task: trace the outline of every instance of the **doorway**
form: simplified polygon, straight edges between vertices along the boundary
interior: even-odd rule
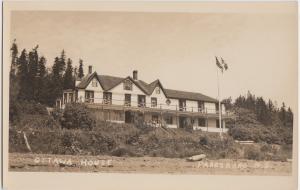
[[[179,128],[185,128],[187,125],[187,118],[185,117],[179,117]]]
[[[133,119],[134,121],[133,116],[133,115],[131,111],[125,111],[125,123],[133,123]]]

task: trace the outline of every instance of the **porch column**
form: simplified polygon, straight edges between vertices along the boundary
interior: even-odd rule
[[[163,121],[162,112],[160,112],[160,124],[162,128]]]
[[[179,128],[179,120],[177,112],[175,116],[177,128]]]
[[[205,122],[207,130],[208,132],[208,117],[206,115],[206,122]]]

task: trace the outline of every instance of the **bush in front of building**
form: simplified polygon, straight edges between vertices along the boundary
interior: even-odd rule
[[[251,160],[255,160],[259,161],[260,160],[264,160],[264,156],[262,152],[259,147],[252,145],[250,145],[246,147],[244,151],[244,157],[247,159]]]
[[[95,119],[90,112],[87,107],[83,104],[78,103],[75,103],[71,104],[67,104],[63,112],[61,117],[59,118],[62,128],[71,129],[92,129],[95,125]]]
[[[292,143],[292,138],[287,137],[290,135],[279,135],[282,134],[286,134],[280,132],[279,129],[272,127],[263,127],[265,126],[259,127],[261,126],[255,127],[257,126],[249,127],[241,126],[237,126],[229,129],[229,135],[231,135],[234,139],[244,141],[250,140],[258,143],[259,142],[265,142],[271,144],[287,144]]]
[[[47,115],[48,112],[47,111],[46,106],[37,102],[33,101],[17,101],[17,100],[15,101],[10,103],[9,115],[9,119],[10,123],[16,123],[20,121],[23,117],[29,114],[32,115]]]

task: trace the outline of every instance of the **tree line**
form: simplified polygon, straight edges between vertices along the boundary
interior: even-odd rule
[[[278,124],[281,126],[292,128],[293,126],[293,113],[290,107],[287,108],[284,102],[282,104],[280,108],[277,107],[276,102],[275,103],[271,100],[270,99],[266,102],[263,98],[264,97],[257,97],[250,92],[248,91],[247,95],[240,95],[240,96],[236,98],[234,102],[232,101],[231,97],[224,100],[222,101],[225,105],[226,109],[233,110],[237,108],[244,108],[252,111],[254,112],[256,116],[258,121],[267,126],[275,125]]]
[[[44,56],[40,56],[38,50],[39,46],[38,45],[28,52],[24,48],[19,55],[18,47],[15,39],[10,49],[11,51],[10,87],[10,106],[14,106],[16,102],[27,101],[32,101],[46,105],[51,106],[55,105],[56,99],[61,97],[64,89],[75,89],[75,79],[84,77],[83,64],[83,60],[79,58],[78,69],[77,71],[77,66],[73,67],[73,61],[69,58],[67,58],[64,50],[62,50],[60,55],[54,58],[52,67],[46,67],[47,60]],[[237,108],[244,108],[253,111],[256,115],[258,121],[265,125],[270,125],[279,124],[283,126],[292,128],[293,124],[293,114],[290,107],[286,108],[284,102],[279,109],[271,100],[266,101],[261,97],[256,97],[248,91],[247,95],[241,95],[233,101],[232,101],[231,97],[224,100],[223,101],[227,110],[233,110]]]
[[[84,77],[83,64],[83,60],[79,58],[79,66],[77,71],[77,66],[73,67],[73,62],[71,58],[67,58],[66,54],[64,50],[62,50],[60,55],[54,58],[52,67],[46,67],[47,60],[44,56],[40,56],[38,50],[39,46],[38,45],[29,51],[23,49],[19,55],[18,45],[17,44],[15,39],[10,49],[11,53],[10,85],[10,97],[11,101],[18,101],[22,100],[29,101],[34,101],[45,105],[52,106],[55,104],[56,99],[61,97],[63,90],[68,89],[75,89],[75,82],[76,78],[80,78]]]

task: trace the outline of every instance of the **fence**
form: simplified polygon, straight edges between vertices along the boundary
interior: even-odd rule
[[[123,100],[108,98],[85,98],[85,103],[95,103],[103,105],[113,105],[126,107],[131,108],[129,107],[138,108],[148,108],[170,110],[182,112],[190,112],[206,114],[219,114],[219,111],[215,109],[205,108],[201,107],[185,106],[179,106],[177,103],[176,105],[172,104],[165,104],[154,102],[149,102],[149,103],[141,101],[133,101]],[[232,113],[228,111],[223,110],[222,113],[223,116],[228,116],[232,115]],[[82,101],[78,101],[78,100],[75,102],[84,102]]]

